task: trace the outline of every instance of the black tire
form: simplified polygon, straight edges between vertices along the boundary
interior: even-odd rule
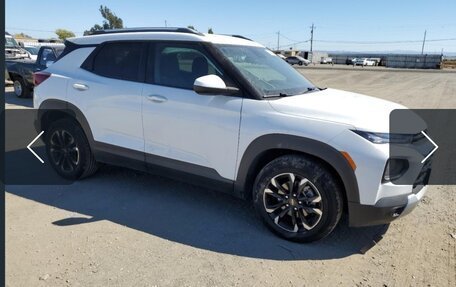
[[[303,64],[303,62],[301,61],[297,64],[300,66],[304,65]]]
[[[22,77],[16,76],[13,80],[14,94],[19,98],[25,98],[30,97],[31,93],[31,87],[26,83]]]
[[[257,176],[253,188],[253,200],[256,211],[271,230],[278,235],[288,240],[299,242],[311,242],[327,236],[335,228],[341,217],[343,209],[343,201],[342,190],[333,174],[319,161],[310,157],[299,155],[286,155],[273,160],[264,167]],[[286,186],[290,186],[288,182],[285,186],[281,179],[290,173],[294,174],[294,190],[286,190]],[[285,195],[280,194],[282,190],[290,195],[285,199]],[[271,179],[276,179],[276,185],[272,184]],[[275,186],[281,187],[274,190]],[[279,217],[277,223],[274,221]]]
[[[45,132],[46,151],[48,156],[49,161],[54,170],[61,176],[69,180],[75,180],[87,177],[93,174],[97,171],[98,167],[97,163],[91,151],[89,143],[79,123],[73,119],[65,118],[53,122]]]

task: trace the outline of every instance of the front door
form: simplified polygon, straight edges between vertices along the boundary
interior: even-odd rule
[[[143,120],[146,160],[149,164],[164,163],[172,167],[208,177],[219,177],[230,180],[235,179],[235,168],[237,155],[238,139],[242,101],[242,97],[217,95],[213,96],[199,95],[193,91],[193,83],[196,78],[210,74],[216,74],[226,80],[226,76],[220,68],[216,66],[201,44],[164,43],[151,46],[149,53],[148,68],[146,72],[147,83],[143,91]]]

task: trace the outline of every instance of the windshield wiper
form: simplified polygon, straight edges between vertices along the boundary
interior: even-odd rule
[[[303,94],[306,93],[321,90],[317,87],[308,87],[306,92],[305,90],[303,93]]]
[[[293,96],[293,95],[285,93],[278,93],[280,94],[264,95],[263,98],[269,98],[284,97]]]
[[[325,88],[321,89],[317,87],[308,87],[307,90],[304,91],[299,93],[294,94],[290,94],[281,92],[279,94],[265,95],[264,94],[263,98],[272,98],[285,97],[298,95],[308,93],[308,92],[319,91],[325,89],[327,88]]]

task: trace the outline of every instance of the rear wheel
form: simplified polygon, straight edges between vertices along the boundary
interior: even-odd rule
[[[297,64],[300,66],[304,65],[303,64],[303,62],[301,61]]]
[[[329,170],[319,161],[309,157],[297,155],[287,155],[278,158],[266,165],[257,176],[253,191],[254,207],[269,228],[278,235],[289,240],[301,242],[311,242],[322,238],[329,234],[335,227],[340,219],[343,207],[342,191],[337,181]]]
[[[61,176],[70,180],[74,180],[89,176],[97,171],[97,164],[91,150],[87,139],[82,129],[76,121],[72,119],[60,119],[51,124],[45,133],[46,150],[51,164],[55,171]]]
[[[25,98],[30,96],[30,86],[27,84],[26,83],[22,77],[16,77],[14,80],[13,85],[14,89],[14,93],[17,97],[21,98]]]

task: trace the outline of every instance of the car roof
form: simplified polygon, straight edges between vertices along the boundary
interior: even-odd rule
[[[122,29],[119,31],[111,30],[107,30],[103,32],[97,32],[93,35],[83,36],[84,37],[69,38],[66,40],[79,45],[94,45],[109,41],[143,40],[184,41],[202,42],[218,44],[237,45],[263,47],[262,45],[246,38],[241,36],[235,35],[203,34],[190,29],[184,28],[131,28],[127,29]]]

